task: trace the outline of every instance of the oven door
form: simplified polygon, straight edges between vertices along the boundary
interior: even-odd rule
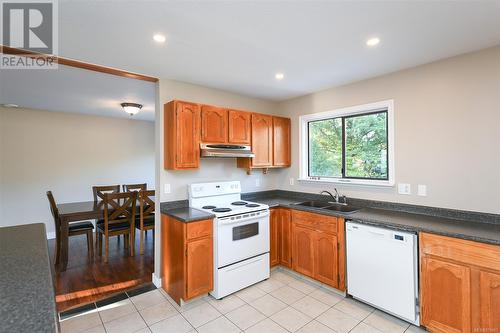
[[[269,210],[248,213],[227,217],[217,219],[217,266],[220,268],[270,251],[269,227]]]

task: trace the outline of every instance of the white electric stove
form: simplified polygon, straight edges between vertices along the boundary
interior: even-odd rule
[[[241,200],[241,186],[239,180],[229,182],[207,183],[190,184],[188,189],[190,207],[213,213],[216,217],[214,221],[214,289],[211,293],[215,298],[219,299],[258,282],[268,278],[270,273],[269,262],[270,239],[269,234],[269,209],[267,205]]]

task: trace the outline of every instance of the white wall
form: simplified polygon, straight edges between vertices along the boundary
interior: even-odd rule
[[[464,55],[340,87],[330,89],[280,103],[280,113],[292,117],[292,168],[279,171],[276,186],[281,189],[316,193],[333,185],[323,185],[301,182],[294,186],[289,186],[289,178],[297,178],[299,174],[298,117],[305,114],[325,111],[384,100],[393,99],[395,110],[395,159],[396,182],[412,184],[412,196],[398,195],[396,187],[386,188],[349,185],[335,185],[340,192],[353,197],[494,213],[500,213],[500,46]],[[420,197],[415,195],[417,184],[427,184],[428,197]]]
[[[42,222],[46,224],[48,233],[55,231],[45,191],[52,190],[57,203],[77,201],[93,200],[91,186],[99,184],[117,184],[147,182],[149,188],[154,188],[155,149],[154,140],[154,123],[150,122],[37,110],[0,108],[0,226]]]
[[[187,185],[191,183],[224,180],[241,180],[243,191],[247,192],[258,190],[275,189],[275,170],[270,170],[268,175],[263,175],[261,171],[255,171],[249,177],[244,169],[236,169],[236,159],[215,158],[217,159],[201,159],[200,168],[196,170],[176,171],[168,171],[163,169],[163,164],[160,165],[160,201],[187,199]],[[177,99],[245,110],[273,114],[279,114],[277,103],[246,97],[223,91],[170,80],[162,79],[159,83],[159,96],[160,108],[156,115],[157,127],[157,134],[160,163],[163,163],[163,105],[173,99]],[[165,183],[171,184],[171,193],[167,194],[163,192]],[[256,186],[257,178],[260,182],[260,187]]]

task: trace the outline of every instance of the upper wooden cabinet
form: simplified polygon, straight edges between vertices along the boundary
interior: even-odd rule
[[[288,167],[291,165],[291,122],[289,118],[277,117],[273,117],[273,166]]]
[[[252,136],[252,150],[255,155],[253,158],[238,158],[238,167],[245,168],[249,171],[252,169],[264,169],[282,167],[289,167],[291,163],[291,123],[289,118],[279,117],[253,113],[252,115],[251,128]]]
[[[201,110],[201,141],[207,143],[228,143],[228,110],[208,105],[202,105]]]
[[[483,331],[494,332],[500,331],[500,246],[486,244],[465,240],[429,234],[421,233],[419,242],[421,262],[420,284],[421,288],[421,324],[434,332],[455,332],[466,333]]]
[[[273,160],[273,117],[268,115],[258,114],[252,114],[252,150],[255,155],[252,159],[252,167],[268,167],[272,166]]]
[[[243,111],[232,110],[228,110],[228,142],[238,144],[251,144],[251,113]]]
[[[200,152],[199,148],[200,140],[200,108],[198,104],[179,101],[172,101],[164,105],[164,165],[165,169],[175,170],[184,169],[194,169],[199,167]]]
[[[340,290],[345,290],[345,240],[344,219],[301,211],[292,210],[292,268],[298,272],[313,278]]]

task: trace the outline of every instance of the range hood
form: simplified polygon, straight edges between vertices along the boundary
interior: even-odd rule
[[[249,145],[229,144],[205,144],[201,143],[200,145],[201,157],[253,157],[256,155],[251,151],[251,147]]]

